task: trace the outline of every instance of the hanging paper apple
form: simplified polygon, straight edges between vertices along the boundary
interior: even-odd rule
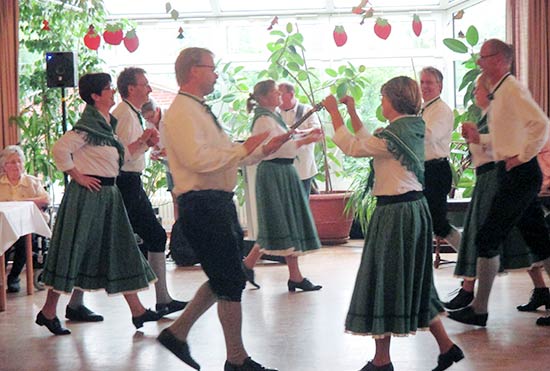
[[[418,15],[416,14],[413,15],[412,28],[414,33],[417,37],[420,36],[420,35],[422,31],[422,23]]]
[[[42,23],[43,25],[41,29],[43,31],[50,31],[49,22],[47,20],[43,20]]]
[[[105,30],[103,34],[103,37],[106,43],[113,45],[118,45],[122,42],[123,38],[123,32],[119,24],[114,24],[110,25],[107,25]]]
[[[139,39],[136,34],[135,29],[131,29],[133,30],[128,31],[125,36],[123,41],[126,48],[130,53],[134,52],[139,46]]]
[[[347,41],[347,35],[345,30],[343,26],[336,26],[333,32],[333,36],[336,46],[339,47],[343,46]]]
[[[387,19],[381,18],[380,17],[376,19],[376,22],[374,26],[374,31],[377,36],[382,39],[386,40],[389,36],[391,32],[391,26],[388,21]]]
[[[101,38],[97,33],[93,25],[90,25],[87,33],[84,37],[84,43],[89,49],[93,50],[97,50],[99,47],[101,42]]]

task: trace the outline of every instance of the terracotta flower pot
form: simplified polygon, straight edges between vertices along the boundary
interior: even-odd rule
[[[321,242],[326,245],[333,245],[345,243],[349,238],[349,234],[353,219],[353,211],[344,212],[347,203],[352,194],[344,191],[331,191],[333,192],[314,194],[310,195],[310,207]]]

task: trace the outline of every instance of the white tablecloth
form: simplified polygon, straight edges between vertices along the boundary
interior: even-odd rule
[[[35,233],[45,237],[51,237],[51,231],[44,219],[41,212],[33,201],[19,201],[15,202],[0,202],[0,256],[21,237],[30,233]]]

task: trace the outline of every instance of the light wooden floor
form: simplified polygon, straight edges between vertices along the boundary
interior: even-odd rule
[[[370,338],[345,334],[343,325],[350,298],[361,253],[361,242],[355,242],[348,246],[323,248],[320,252],[300,258],[302,270],[311,280],[325,286],[320,292],[289,294],[286,288],[287,266],[271,263],[261,265],[256,268],[258,282],[263,286],[260,290],[247,289],[243,296],[244,319],[243,334],[248,351],[257,361],[284,371],[335,371],[358,370],[374,355],[374,341]],[[73,335],[60,337],[52,336],[45,328],[34,325],[34,319],[45,299],[45,291],[40,291],[31,297],[21,293],[8,295],[8,311],[0,313],[0,370],[79,370],[83,371],[116,370],[188,370],[186,366],[156,342],[157,334],[174,319],[175,314],[157,323],[148,323],[137,333],[131,323],[129,310],[121,296],[108,297],[104,292],[86,294],[87,305],[105,316],[105,322],[88,324],[67,323]],[[550,329],[535,326],[535,319],[544,313],[518,313],[514,307],[527,301],[531,288],[527,275],[520,271],[497,278],[491,299],[488,327],[484,329],[462,325],[444,318],[445,325],[453,340],[463,348],[467,358],[450,369],[458,371],[521,370],[550,370]],[[224,341],[214,307],[198,321],[191,332],[189,340],[193,355],[205,371],[222,370],[225,357]],[[430,370],[435,366],[438,353],[435,342],[429,333],[422,332],[415,336],[392,339],[392,356],[395,369],[401,371]],[[178,268],[170,263],[168,270],[169,287],[177,299],[189,299],[206,277],[199,268]],[[459,283],[452,276],[452,265],[436,270],[436,284],[443,300]],[[139,295],[147,306],[154,306],[154,291],[149,290]],[[67,297],[63,296],[57,314],[63,319]]]

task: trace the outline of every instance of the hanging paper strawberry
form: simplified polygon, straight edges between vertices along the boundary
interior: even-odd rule
[[[333,32],[333,36],[336,46],[339,47],[343,46],[347,41],[347,35],[345,30],[343,26],[336,26]]]
[[[125,36],[123,40],[125,46],[127,50],[131,53],[135,51],[138,48],[139,44],[139,39],[136,34],[135,29],[131,29],[133,30],[128,31]]]
[[[113,45],[118,45],[122,42],[123,38],[123,32],[120,25],[118,24],[113,24],[105,26],[107,27],[103,34],[103,37],[106,43]]]
[[[416,14],[413,15],[412,28],[414,33],[417,37],[420,36],[420,35],[422,31],[422,23],[418,15]]]
[[[84,37],[84,43],[89,49],[93,50],[97,50],[99,47],[101,42],[101,38],[97,33],[93,25],[90,25],[87,33]]]
[[[184,28],[180,27],[179,26],[177,39],[183,39],[184,37],[183,33],[183,29]]]
[[[274,25],[278,24],[278,16],[275,16],[272,20],[270,24],[267,29],[268,30],[272,30]]]
[[[386,40],[389,36],[391,32],[391,26],[388,21],[387,19],[381,18],[380,17],[376,19],[376,22],[374,26],[374,31],[377,36],[382,39]]]
[[[49,23],[48,21],[44,19],[42,22],[43,25],[41,29],[43,31],[50,31]]]

